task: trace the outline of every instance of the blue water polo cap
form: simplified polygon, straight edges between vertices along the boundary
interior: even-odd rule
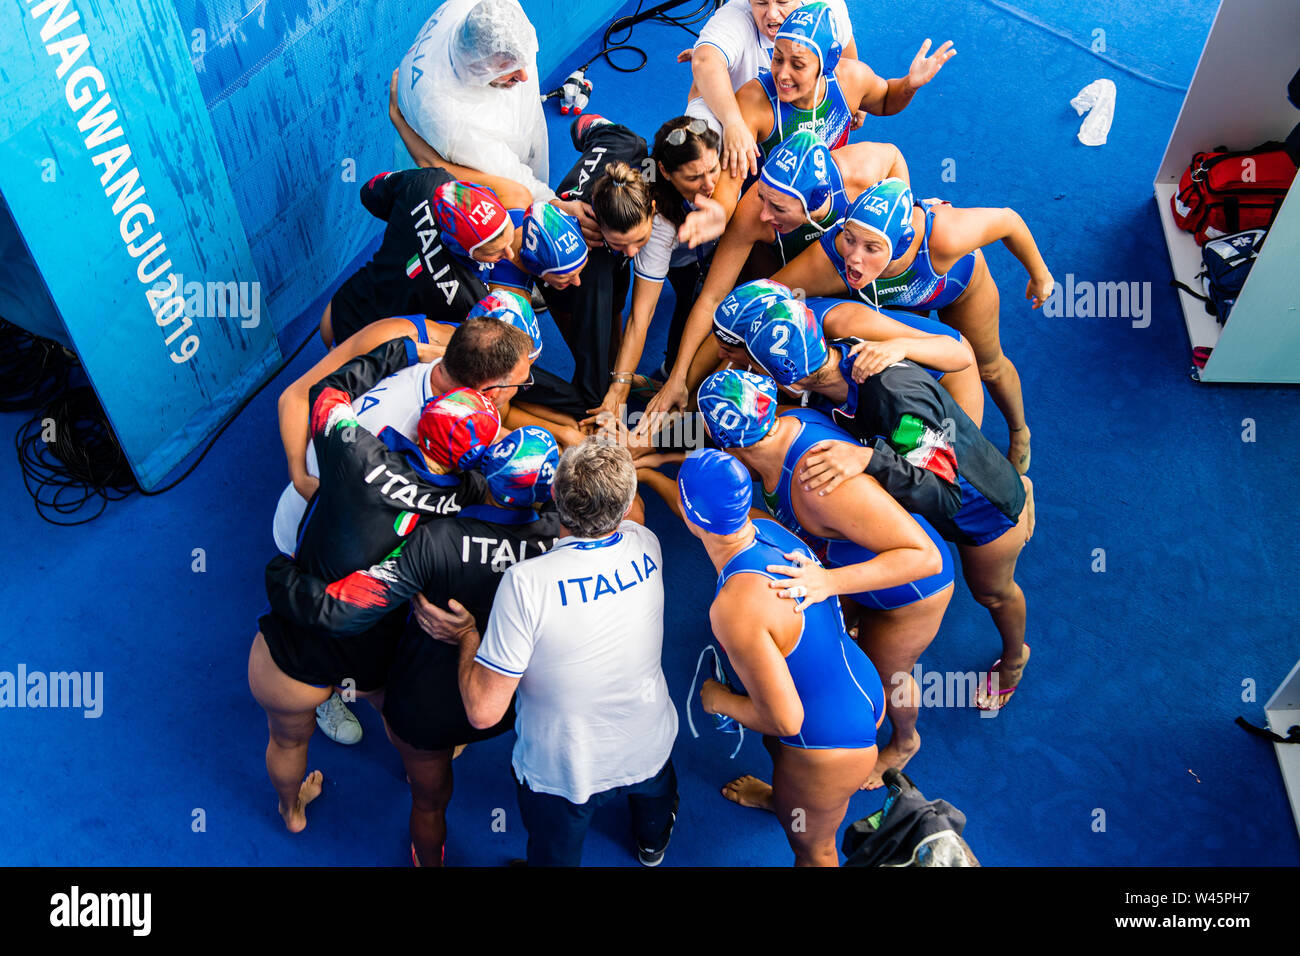
[[[832,75],[839,61],[843,48],[837,32],[833,14],[828,4],[818,0],[803,5],[786,17],[774,40],[786,39],[801,44],[816,53],[821,63],[821,75],[826,76]]]
[[[783,284],[769,279],[760,279],[745,283],[734,290],[720,303],[714,314],[714,334],[726,344],[733,347],[744,346],[747,327],[772,303],[793,298],[793,291]]]
[[[711,533],[722,535],[734,533],[745,526],[752,502],[752,481],[745,467],[734,457],[716,449],[700,449],[689,454],[679,469],[677,480],[680,496],[685,514],[692,523]]]
[[[587,262],[588,248],[577,220],[549,203],[535,202],[528,211],[522,224],[523,234],[520,250],[520,260],[526,270],[538,277],[571,272],[583,266]]]
[[[498,319],[524,331],[531,337],[533,344],[529,354],[529,361],[534,361],[541,355],[542,345],[540,328],[530,301],[519,294],[510,290],[497,290],[484,297],[468,312],[467,318],[484,317]]]
[[[848,207],[843,218],[844,222],[851,222],[883,237],[890,246],[891,262],[899,259],[905,254],[915,237],[915,230],[912,225],[913,194],[908,186],[900,179],[892,177],[882,181],[860,195]]]
[[[810,212],[820,208],[831,196],[835,189],[833,178],[838,172],[828,148],[812,130],[799,130],[787,138],[769,155],[762,168],[761,178],[769,187],[798,200],[802,206],[806,218],[810,218]]]
[[[746,371],[730,369],[709,375],[701,385],[697,395],[697,404],[712,438],[721,448],[743,448],[755,444],[769,432],[776,418],[777,402],[777,388],[772,379]]]
[[[519,507],[531,506],[548,499],[559,458],[558,446],[550,433],[538,426],[523,426],[490,445],[481,459],[480,470],[486,480],[493,499],[502,504]]]
[[[829,351],[821,325],[813,311],[802,300],[788,299],[770,304],[750,325],[745,336],[747,348],[752,358],[781,384],[787,386],[818,371],[826,361]]]

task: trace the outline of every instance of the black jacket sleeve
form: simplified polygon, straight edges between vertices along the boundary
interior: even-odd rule
[[[363,185],[360,191],[360,200],[365,209],[378,219],[387,222],[404,175],[399,172],[384,172],[373,177]]]
[[[364,355],[355,357],[311,387],[309,397],[311,435],[314,439],[324,432],[332,413],[344,403],[348,404],[372,388],[385,377],[418,362],[418,355],[413,339],[402,337],[382,344]],[[356,416],[346,409],[344,417],[353,421]]]
[[[268,563],[265,573],[266,590],[273,611],[307,628],[326,631],[340,636],[357,634],[368,630],[418,592],[430,572],[424,567],[430,552],[422,546],[425,536],[418,530],[382,561],[372,567],[354,572],[332,583],[306,573],[285,555],[278,555]]]

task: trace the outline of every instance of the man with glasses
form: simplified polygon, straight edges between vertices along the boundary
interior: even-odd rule
[[[499,409],[506,406],[521,388],[533,383],[530,358],[535,346],[529,334],[497,318],[475,317],[458,326],[441,358],[422,351],[422,361],[387,377],[359,397],[354,404],[359,424],[376,436],[387,426],[412,441],[418,440],[417,428],[421,411],[429,400],[461,387],[474,388],[486,395]],[[299,525],[320,480],[314,447],[309,443],[306,397],[312,385],[379,343],[367,341],[377,333],[372,325],[329,353],[282,394],[279,403],[280,427],[292,480],[282,492],[272,524],[276,545],[283,554],[294,555]],[[333,740],[346,744],[358,743],[363,733],[360,725],[336,693],[316,710],[318,726]]]

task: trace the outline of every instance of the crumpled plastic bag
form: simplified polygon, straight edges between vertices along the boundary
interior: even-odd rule
[[[1117,91],[1114,83],[1111,79],[1100,78],[1085,86],[1069,103],[1079,115],[1088,114],[1081,125],[1077,135],[1080,142],[1088,146],[1099,146],[1105,144],[1113,120]]]

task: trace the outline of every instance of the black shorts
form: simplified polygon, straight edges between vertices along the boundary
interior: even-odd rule
[[[331,325],[334,345],[339,344],[366,326],[388,316],[381,313],[381,308],[374,295],[366,272],[364,268],[349,278],[339,289],[331,300]]]
[[[479,730],[471,725],[465,711],[458,684],[459,648],[430,637],[411,621],[400,641],[394,659],[385,694],[383,714],[393,734],[412,747],[427,751],[443,750],[497,736],[514,727],[515,715],[513,698],[503,719],[493,727]]]
[[[406,606],[389,615],[374,628],[361,634],[338,637],[304,628],[272,611],[259,618],[259,627],[273,660],[283,673],[296,680],[319,687],[343,685],[344,681],[351,679],[357,692],[370,692],[383,688],[387,682],[394,655],[404,627],[407,610]]]

